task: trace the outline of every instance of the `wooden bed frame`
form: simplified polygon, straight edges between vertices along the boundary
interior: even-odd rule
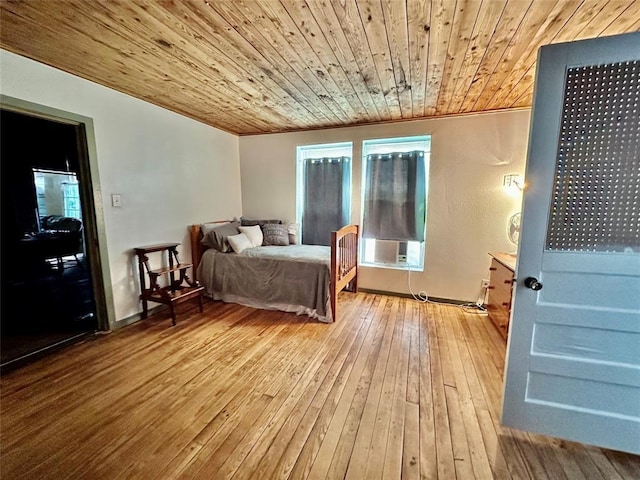
[[[344,289],[351,292],[357,292],[358,249],[359,229],[357,225],[347,225],[338,230],[331,233],[330,283],[330,302],[333,321],[337,319],[337,301],[338,293]],[[190,225],[190,241],[192,254],[193,272],[193,279],[197,280],[197,269],[206,248],[201,242],[202,236],[200,224]],[[209,223],[223,223],[226,221],[217,221]]]

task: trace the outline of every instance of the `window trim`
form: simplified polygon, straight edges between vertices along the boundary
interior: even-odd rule
[[[348,167],[349,183],[349,191],[345,198],[348,200],[347,210],[351,219],[351,215],[353,198],[353,141],[345,141],[341,142],[337,142],[296,146],[296,222],[299,226],[300,238],[300,243],[303,243],[302,232],[302,221],[304,210],[304,184],[305,176],[304,160],[318,156],[334,157],[343,156],[349,157]]]
[[[410,242],[420,244],[419,264],[401,263],[383,263],[372,261],[365,261],[365,247],[367,242],[361,237],[359,256],[359,264],[365,267],[401,270],[424,271],[426,255],[428,197],[431,147],[432,135],[427,134],[409,136],[366,139],[362,141],[361,160],[361,181],[360,204],[360,225],[364,228],[365,192],[367,182],[366,175],[367,171],[366,164],[368,155],[378,153],[390,153],[400,151],[424,150],[425,192],[425,215],[424,242]],[[380,150],[371,151],[379,146]],[[374,241],[377,239],[365,239]]]

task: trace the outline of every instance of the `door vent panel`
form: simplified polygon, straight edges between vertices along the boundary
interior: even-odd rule
[[[640,60],[568,69],[564,97],[553,194],[546,241],[546,250],[640,253]]]

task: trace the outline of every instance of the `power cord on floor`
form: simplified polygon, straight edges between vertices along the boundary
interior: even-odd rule
[[[462,308],[465,312],[470,313],[474,313],[482,315],[486,315],[487,314],[487,310],[486,309],[483,305],[475,303],[469,303],[461,305],[460,304],[460,308]]]
[[[449,306],[454,306],[454,304],[430,300],[426,291],[421,289],[418,293],[414,292],[411,285],[411,268],[409,264],[407,264],[408,281],[408,288],[413,298],[418,302]],[[486,294],[486,288],[483,286],[483,292],[476,303],[469,303],[457,305],[467,313],[475,313],[484,315],[488,314],[483,304],[484,298]]]
[[[486,285],[483,283],[481,286],[481,290],[478,297],[477,301],[474,303],[469,303],[461,305],[461,308],[466,312],[471,313],[475,313],[483,315],[487,315],[487,310],[484,304],[486,299],[487,289]]]
[[[414,299],[415,300],[420,302],[423,303],[431,302],[428,297],[426,291],[422,290],[415,294],[411,286],[411,269],[409,264],[407,262],[408,278],[408,287],[411,294]]]

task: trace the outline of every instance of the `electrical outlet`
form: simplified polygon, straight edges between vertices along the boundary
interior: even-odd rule
[[[489,279],[482,279],[482,283],[481,284],[482,288],[487,288],[489,285]]]

